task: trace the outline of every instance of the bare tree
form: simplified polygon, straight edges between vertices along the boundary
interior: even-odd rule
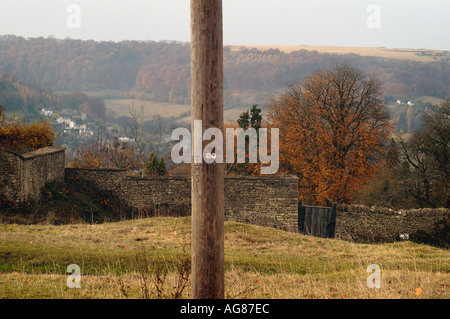
[[[450,208],[450,199],[449,195],[450,187],[450,166],[449,162],[450,154],[450,99],[437,106],[432,106],[424,115],[422,128],[415,132],[410,139],[406,140],[403,136],[399,136],[399,143],[402,154],[404,158],[412,168],[416,189],[415,196],[417,200],[422,201],[429,206],[437,206],[440,202]],[[439,195],[446,197],[443,201],[435,196],[442,188],[444,193]]]
[[[144,112],[144,107],[141,103],[140,109],[134,105],[134,99],[131,103],[128,108],[132,121],[133,137],[138,150],[138,158],[142,161],[142,165],[144,164],[143,160],[144,148],[144,143],[142,142],[143,134]]]
[[[144,174],[143,168],[146,161],[146,154],[152,152],[157,153],[157,151],[162,142],[162,132],[161,117],[154,115],[152,120],[148,126],[144,125],[145,119],[144,105],[142,104],[138,108],[134,103],[133,99],[128,108],[132,123],[131,124],[133,137],[137,148],[137,156],[140,163],[139,168],[142,169],[142,174]]]

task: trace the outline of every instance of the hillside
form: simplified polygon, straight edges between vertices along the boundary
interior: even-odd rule
[[[8,112],[24,111],[27,112],[32,113],[38,110],[58,104],[60,100],[60,97],[49,90],[44,89],[25,83],[17,76],[6,73],[0,73],[0,105],[3,105]]]
[[[93,225],[77,224],[57,226],[39,225],[22,226],[11,224],[0,224],[0,298],[156,298],[154,275],[169,271],[164,286],[160,286],[167,298],[171,298],[180,273],[186,274],[189,265],[190,227],[190,217],[177,218],[155,218]],[[225,222],[225,274],[227,298],[340,298],[450,298],[450,256],[448,251],[404,241],[392,244],[359,244],[333,239],[323,239],[262,227],[232,222]],[[66,284],[66,267],[74,263],[81,267],[81,289],[67,289]],[[373,263],[381,267],[381,289],[369,289],[366,284],[368,275],[365,269]],[[181,295],[182,299],[190,297],[190,280]],[[418,287],[423,291],[417,295]]]
[[[159,102],[190,104],[190,47],[188,43],[141,41],[103,42],[73,40],[69,39],[37,38],[26,39],[22,37],[10,36],[0,36],[0,71],[15,74],[25,81],[44,88],[66,91],[80,90],[85,91],[113,90],[121,92],[118,96],[109,96],[109,98],[127,98],[131,97]],[[284,48],[248,47],[235,47],[225,46],[224,51],[224,89],[235,94],[258,93],[266,94],[283,88],[289,83],[302,80],[316,70],[330,67],[344,60],[367,73],[375,73],[383,82],[385,89],[385,95],[408,99],[421,96],[431,96],[441,98],[450,97],[450,64],[447,60],[448,52],[436,52],[416,50],[403,50],[399,51],[368,49],[371,53],[367,53],[365,48],[346,49],[307,47]]]

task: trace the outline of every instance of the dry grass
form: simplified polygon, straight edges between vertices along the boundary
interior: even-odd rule
[[[159,115],[163,117],[174,117],[184,123],[190,123],[191,119],[189,111],[191,110],[191,106],[186,104],[177,104],[166,102],[159,102],[144,100],[142,101],[134,101],[135,106],[144,105],[144,110],[145,120],[151,120],[154,115]],[[260,104],[266,101],[268,97],[261,93],[256,93],[247,92],[243,93],[229,93],[241,102],[237,105],[225,106],[224,111],[224,120],[234,122],[238,119],[240,114],[251,107],[255,103]],[[130,116],[128,107],[132,104],[132,100],[130,99],[117,98],[119,99],[104,99],[107,111],[115,117],[126,116]]]
[[[30,226],[0,225],[0,298],[172,298],[180,278],[180,254],[190,243],[190,217],[180,218],[156,218],[97,225],[67,225],[63,226],[37,225]],[[263,227],[227,222],[225,229],[226,298],[450,298],[450,260],[449,251],[409,242],[373,245],[310,237]],[[66,285],[66,267],[71,264],[77,264],[82,268],[81,289],[69,289]],[[381,289],[369,289],[365,283],[369,274],[365,271],[370,264],[378,264],[381,269]],[[190,298],[190,281],[188,277],[182,291],[177,297]],[[166,276],[159,295],[155,282],[157,273]],[[423,293],[418,297],[415,290],[420,287]],[[144,251],[146,258],[137,259]],[[143,272],[142,265],[149,268]]]
[[[167,102],[143,101],[139,100],[135,100],[133,104],[137,107],[144,106],[144,110],[145,120],[151,120],[153,115],[159,115],[163,117],[178,117],[183,114],[190,110],[190,105],[169,103]],[[117,99],[104,99],[105,105],[107,112],[112,112],[115,117],[126,116],[130,116],[129,107],[132,103],[132,99],[119,98]]]
[[[443,54],[444,58],[450,58],[450,52],[442,50],[414,49],[379,48],[377,47],[346,47],[324,46],[309,46],[305,45],[295,46],[282,46],[260,45],[229,45],[234,50],[238,50],[242,47],[249,48],[255,48],[259,50],[278,49],[283,52],[288,53],[299,50],[318,51],[319,53],[342,54],[354,53],[363,56],[373,56],[383,58],[424,62],[429,62],[440,61],[442,56],[436,54]],[[430,55],[416,55],[424,53],[428,54]]]

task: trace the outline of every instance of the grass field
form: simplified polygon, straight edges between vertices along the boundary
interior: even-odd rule
[[[259,92],[250,92],[238,93],[228,92],[229,96],[225,94],[224,117],[224,122],[234,122],[238,119],[240,114],[244,111],[251,108],[253,104],[263,104],[268,101],[268,94]],[[159,115],[163,117],[174,117],[181,122],[190,123],[191,118],[190,115],[191,106],[186,104],[179,104],[164,102],[159,102],[144,100],[134,100],[134,105],[137,107],[144,106],[144,112],[145,120],[151,120],[154,115]],[[118,98],[104,100],[107,112],[115,117],[126,116],[130,116],[129,107],[133,101],[132,99]],[[93,96],[100,95],[101,97],[101,91],[97,92],[91,92]],[[232,99],[239,101],[234,103],[231,101],[228,104],[228,96]],[[265,115],[265,109],[262,114]]]
[[[446,100],[440,98],[429,96],[422,96],[418,98],[419,101],[423,103],[430,103],[435,105],[439,105]]]
[[[186,271],[180,271],[189,259],[190,241],[190,217],[178,218],[155,218],[94,225],[82,224],[57,226],[47,225],[22,226],[7,224],[0,225],[0,298],[172,298],[181,274],[186,275]],[[387,244],[359,244],[333,239],[321,239],[264,227],[227,222],[225,226],[225,238],[226,298],[450,298],[450,256],[448,251],[424,245],[407,242]],[[71,263],[81,266],[81,289],[69,289],[66,284],[68,276],[66,269]],[[372,263],[381,267],[381,288],[367,288],[367,269]],[[179,297],[190,298],[190,281],[188,280]],[[158,273],[164,284],[156,280]],[[155,288],[158,284],[160,289],[159,297]]]
[[[450,61],[450,51],[421,49],[400,49],[392,48],[370,47],[346,47],[324,46],[310,46],[306,45],[292,46],[257,45],[228,45],[234,50],[238,50],[243,47],[248,48],[255,48],[260,50],[275,49],[279,49],[280,51],[288,53],[299,50],[318,51],[319,53],[342,54],[354,53],[363,56],[374,56],[384,58],[415,61],[426,62],[441,61],[447,59],[446,61]]]
[[[171,103],[165,102],[159,102],[143,100],[134,100],[134,106],[138,108],[142,105],[144,106],[144,112],[145,120],[151,120],[154,115],[159,115],[163,117],[178,117],[184,113],[188,112],[190,109],[190,105],[178,104]],[[133,101],[132,99],[118,98],[116,99],[104,99],[105,104],[107,111],[111,113],[114,117],[126,116],[130,116],[129,108]]]

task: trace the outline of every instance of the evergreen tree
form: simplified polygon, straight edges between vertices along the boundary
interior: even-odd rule
[[[259,108],[257,108],[257,104],[254,104],[251,109],[250,112],[251,116],[250,123],[252,128],[255,128],[256,131],[259,132],[257,131],[261,128],[262,118],[261,114],[261,109]]]
[[[160,158],[158,174],[162,176],[165,175],[167,175],[167,172],[165,162],[163,156],[160,157]]]
[[[242,113],[237,121],[239,127],[246,131],[249,127],[256,129],[257,139],[257,148],[259,144],[259,131],[262,122],[261,109],[257,108],[257,104],[254,104],[251,109],[246,111]],[[245,136],[246,159],[246,163],[236,163],[237,158],[235,158],[235,161],[230,168],[227,168],[227,174],[231,171],[236,174],[243,175],[250,175],[254,174],[254,170],[255,164],[251,164],[248,162],[249,150],[249,137]]]
[[[160,170],[159,163],[157,157],[157,155],[153,152],[152,151],[149,155],[148,160],[144,168],[144,175],[159,175],[159,168]]]
[[[250,123],[250,117],[248,109],[247,111],[242,113],[237,121],[239,127],[245,130],[249,127]]]
[[[144,168],[144,175],[160,175],[158,176],[166,175],[167,173],[165,162],[163,156],[161,156],[159,162],[156,153],[152,152],[149,155],[148,160]]]

